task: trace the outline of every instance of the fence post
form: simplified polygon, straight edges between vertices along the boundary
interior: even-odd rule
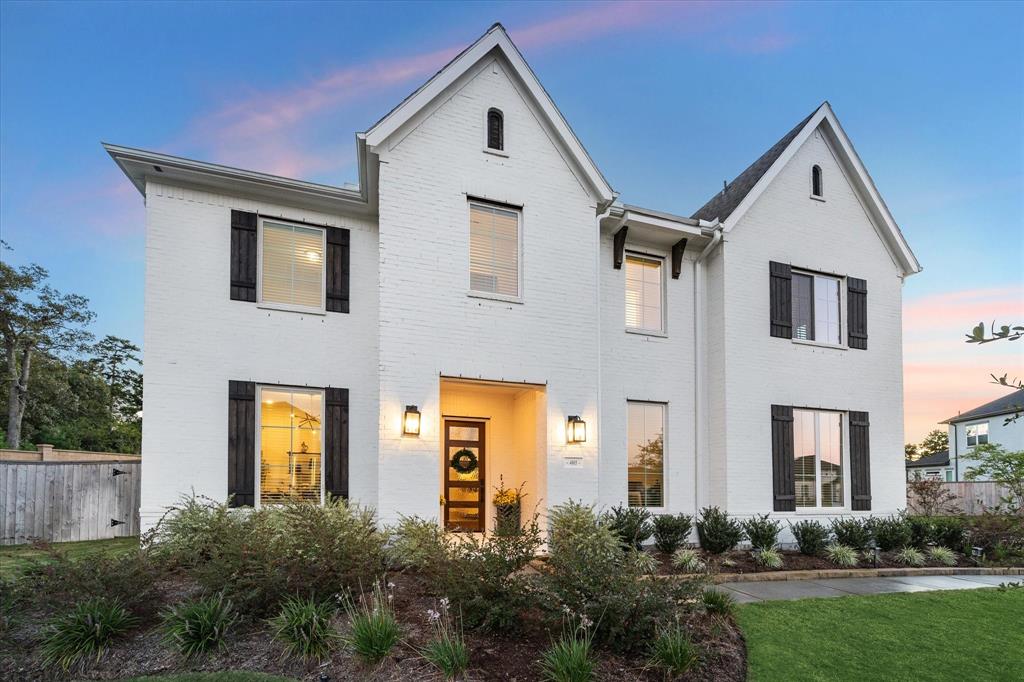
[[[54,446],[51,444],[45,444],[41,443],[36,445],[41,461],[54,461],[53,452]]]

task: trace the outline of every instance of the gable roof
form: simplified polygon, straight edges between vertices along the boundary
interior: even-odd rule
[[[906,462],[906,468],[941,466],[948,466],[950,462],[949,451],[943,451],[923,456],[915,460]]]
[[[450,62],[359,137],[370,147],[377,147],[438,98],[450,86],[492,52],[501,54],[519,79],[575,165],[579,168],[584,180],[599,199],[599,213],[615,200],[616,193],[611,187],[572,129],[500,23],[495,23],[478,40],[454,57]]]
[[[939,423],[953,424],[980,418],[1011,414],[1024,411],[1024,389],[1020,389],[968,411],[947,419]]]
[[[906,275],[917,273],[922,269],[885,203],[831,108],[827,100],[796,126],[693,215],[695,219],[718,220],[726,233],[733,228],[812,133],[820,127],[836,152],[840,162],[847,170],[851,183],[897,264]]]

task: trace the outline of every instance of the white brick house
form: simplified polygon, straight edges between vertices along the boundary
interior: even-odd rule
[[[493,487],[524,482],[528,506],[548,507],[574,497],[607,506],[623,503],[691,514],[712,503],[740,516],[772,511],[782,518],[892,512],[904,507],[900,289],[904,278],[921,269],[826,102],[690,219],[621,203],[500,25],[495,26],[358,139],[359,188],[324,186],[107,144],[107,150],[145,198],[147,210],[142,518],[149,525],[182,494],[195,493],[255,506],[295,493],[314,499],[340,494],[376,508],[384,522],[415,514],[467,531],[491,527]]]

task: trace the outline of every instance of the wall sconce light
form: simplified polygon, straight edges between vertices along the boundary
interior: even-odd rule
[[[568,417],[567,421],[566,432],[567,443],[582,443],[587,440],[586,429],[586,422],[577,415],[573,415]]]
[[[416,405],[406,405],[403,420],[403,435],[418,436],[420,432],[421,415]]]

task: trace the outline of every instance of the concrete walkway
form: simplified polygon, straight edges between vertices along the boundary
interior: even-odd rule
[[[812,580],[788,580],[756,582],[727,582],[719,584],[718,588],[730,594],[739,603],[744,603],[777,600],[789,600],[813,597],[839,597],[843,596],[967,589],[995,587],[1002,583],[1015,582],[1024,582],[1024,577],[1007,575],[973,575],[939,576],[928,576],[840,578]]]

